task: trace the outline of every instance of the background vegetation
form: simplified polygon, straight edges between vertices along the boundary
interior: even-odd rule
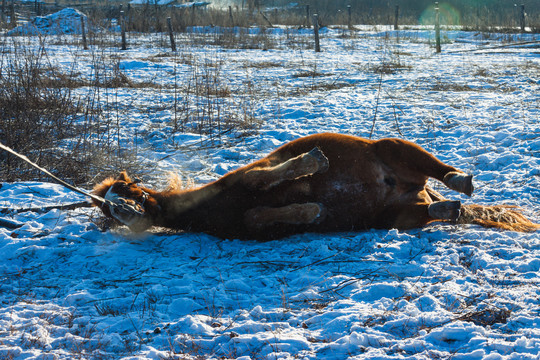
[[[284,25],[291,29],[311,26],[312,19],[306,15],[318,12],[321,26],[340,26],[352,24],[393,24],[397,4],[400,10],[399,22],[403,27],[422,24],[432,26],[434,19],[434,2],[422,0],[383,1],[367,0],[306,1],[291,7],[288,1],[253,1],[219,2],[208,8],[157,7],[151,0],[144,5],[134,6],[119,3],[103,2],[75,6],[88,15],[88,37],[91,49],[85,56],[90,56],[94,72],[91,78],[84,78],[76,69],[76,56],[70,69],[50,61],[45,44],[52,41],[60,45],[80,39],[57,36],[39,39],[40,45],[24,37],[3,37],[0,41],[0,141],[25,154],[47,168],[54,168],[58,175],[79,184],[91,183],[95,174],[106,172],[110,169],[129,168],[135,161],[127,155],[137,153],[137,138],[130,144],[121,144],[119,118],[123,110],[116,100],[119,88],[150,89],[159,93],[172,93],[173,102],[159,104],[174,114],[166,131],[172,134],[189,131],[209,134],[219,142],[223,133],[237,132],[240,137],[256,131],[261,122],[252,112],[253,102],[262,97],[265,90],[247,82],[244,87],[231,88],[221,71],[223,65],[219,59],[196,59],[184,53],[174,61],[189,65],[188,83],[179,83],[174,73],[174,84],[165,86],[154,82],[137,83],[124,74],[118,65],[118,60],[104,49],[119,46],[119,24],[123,24],[134,47],[139,33],[155,34],[160,47],[168,48],[167,17],[171,18],[180,46],[216,46],[239,49],[268,49],[284,47],[311,48],[311,40],[292,31],[279,39],[268,35],[263,29],[277,25]],[[482,31],[519,32],[520,4],[499,0],[472,1],[456,0],[440,3],[442,23]],[[4,29],[12,28],[22,19],[51,12],[70,4],[44,5],[18,5],[5,1],[0,3],[1,25]],[[42,179],[40,173],[0,152],[0,178],[11,181]],[[525,1],[527,31],[540,31],[539,1]],[[234,31],[223,31],[179,34],[193,26],[220,26]],[[381,71],[391,71],[402,66],[399,61],[375,67]],[[310,91],[322,85],[315,83],[317,72],[314,68],[306,77],[312,79]],[[246,31],[251,26],[261,27],[259,32]],[[342,84],[329,84],[329,90]]]
[[[399,24],[410,25],[433,25],[435,2],[430,0],[395,0],[389,1],[367,0],[310,0],[298,2],[292,2],[288,0],[224,0],[210,1],[211,5],[207,7],[183,8],[172,6],[158,6],[155,0],[148,0],[142,5],[130,5],[128,1],[106,1],[100,0],[82,3],[58,0],[54,4],[31,2],[12,5],[12,1],[0,1],[0,22],[3,27],[14,27],[13,17],[20,19],[28,19],[33,16],[51,13],[68,6],[76,8],[86,13],[90,18],[99,23],[108,22],[119,17],[121,9],[125,12],[128,31],[142,31],[149,32],[166,30],[166,17],[172,17],[177,31],[193,25],[240,26],[269,26],[274,25],[307,26],[307,14],[318,14],[321,25],[346,25],[350,21],[354,24],[394,24],[396,6],[399,6]],[[441,12],[441,24],[461,26],[468,28],[486,30],[493,28],[509,30],[520,26],[521,4],[525,9],[525,23],[531,31],[540,32],[540,2],[536,0],[511,1],[507,0],[450,0],[438,2]],[[350,19],[348,7],[350,5]]]

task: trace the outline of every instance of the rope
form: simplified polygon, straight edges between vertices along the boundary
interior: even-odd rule
[[[118,208],[125,212],[139,214],[143,214],[139,210],[127,204],[122,204],[113,202],[109,200],[88,192],[80,189],[62,180],[47,170],[41,167],[29,159],[24,155],[18,153],[9,147],[0,142],[0,148],[26,162],[32,166],[50,177],[59,184],[73,191],[86,196],[102,204],[105,204],[113,208]]]

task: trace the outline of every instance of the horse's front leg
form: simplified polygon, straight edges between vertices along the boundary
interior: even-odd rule
[[[247,171],[244,175],[243,181],[250,187],[262,190],[267,190],[287,180],[294,180],[302,177],[325,172],[329,166],[328,160],[319,148],[315,148],[310,151],[273,166],[265,167],[258,167]]]
[[[251,228],[258,229],[277,224],[291,224],[295,225],[308,224],[316,224],[323,220],[326,214],[324,206],[317,203],[304,203],[300,204],[292,204],[281,207],[259,207],[246,211],[244,218],[244,223]]]

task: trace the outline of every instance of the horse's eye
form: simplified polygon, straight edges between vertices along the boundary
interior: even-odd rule
[[[130,188],[129,184],[125,183],[119,183],[118,186],[119,190],[124,191],[130,190],[128,189]]]

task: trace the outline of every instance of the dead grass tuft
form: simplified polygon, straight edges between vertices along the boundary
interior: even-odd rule
[[[307,70],[292,75],[293,78],[312,78],[319,77],[330,76],[333,75],[329,73],[327,74],[322,73],[315,70]]]
[[[94,306],[97,312],[100,316],[114,316],[112,317],[120,316],[126,314],[126,310],[121,310],[118,308],[109,303],[103,302],[101,303],[95,303]]]
[[[333,82],[331,83],[319,83],[313,86],[312,87],[313,90],[326,91],[328,91],[337,90],[354,86],[354,84],[346,82]]]
[[[459,317],[459,320],[471,322],[479,326],[492,326],[496,324],[505,324],[510,316],[512,311],[506,309],[494,308],[485,309],[476,311],[466,314]]]
[[[246,62],[244,66],[244,67],[248,68],[248,67],[252,68],[261,69],[275,68],[279,68],[283,66],[281,63],[269,61],[262,61],[260,62]]]
[[[407,65],[405,65],[398,62],[383,62],[380,64],[376,65],[371,68],[372,71],[379,74],[394,74],[401,70],[411,70],[413,66]]]
[[[474,91],[474,90],[471,86],[464,84],[448,83],[438,82],[432,86],[431,89],[433,91],[437,91],[446,92],[450,91],[455,92],[459,92]]]

